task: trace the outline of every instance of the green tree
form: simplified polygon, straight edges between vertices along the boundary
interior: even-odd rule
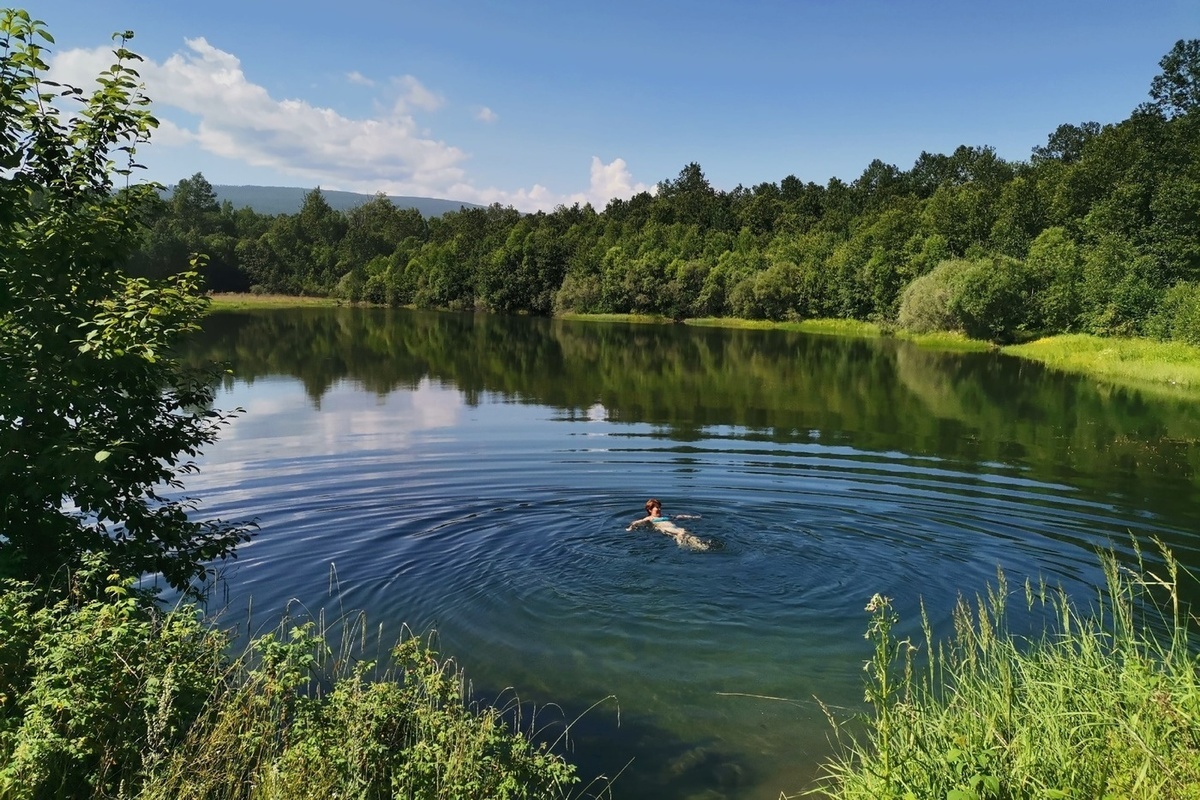
[[[1154,106],[1168,118],[1186,114],[1200,107],[1200,39],[1178,40],[1171,51],[1160,61],[1161,73],[1152,80],[1150,93]]]
[[[193,467],[189,459],[214,439],[226,417],[210,409],[213,394],[209,375],[186,370],[171,357],[171,346],[195,325],[205,306],[195,272],[186,272],[155,285],[120,269],[135,243],[140,211],[158,187],[138,184],[113,193],[114,176],[128,177],[137,166],[133,155],[156,125],[132,65],[139,58],[125,47],[129,32],[116,36],[115,63],[100,75],[93,94],[45,82],[44,43],[54,42],[42,23],[21,10],[0,11],[0,472],[0,572],[46,582],[63,566],[73,567],[89,552],[106,552],[112,565],[127,574],[157,573],[180,589],[205,576],[208,561],[230,555],[248,535],[244,527],[192,521],[189,501],[166,496]],[[55,102],[76,103],[69,114]]]

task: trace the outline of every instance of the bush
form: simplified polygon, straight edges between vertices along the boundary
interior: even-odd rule
[[[962,330],[963,324],[951,306],[959,277],[970,265],[962,260],[950,260],[942,262],[930,272],[912,281],[902,292],[897,322],[900,328],[917,333]]]
[[[241,659],[228,658],[229,637],[204,622],[193,605],[162,614],[113,574],[103,600],[64,600],[46,607],[43,594],[30,583],[5,582],[0,601],[0,796],[14,800],[49,797],[234,798],[536,798],[565,796],[577,780],[573,766],[507,723],[502,709],[468,703],[463,674],[422,640],[408,635],[393,649],[387,670],[363,658],[362,647],[342,646],[336,653],[312,624],[282,625],[279,632],[255,639]],[[362,624],[348,627],[346,641],[364,639]]]
[[[1000,342],[1011,341],[1017,332],[1025,326],[1029,308],[1026,276],[1022,262],[1001,255],[993,258],[975,260],[957,276],[949,310],[959,319],[966,334],[973,338]]]
[[[59,797],[111,797],[139,786],[145,773],[178,744],[217,683],[224,664],[225,636],[202,624],[195,609],[187,607],[165,614],[158,613],[131,591],[131,581],[117,581],[115,574],[106,592],[111,599],[75,604],[68,598],[46,607],[43,595],[29,583],[5,582],[0,602],[0,726],[0,796],[16,798]]]
[[[1180,282],[1166,292],[1155,311],[1147,321],[1146,332],[1150,335],[1163,340],[1175,340],[1200,347],[1200,285],[1189,282]]]

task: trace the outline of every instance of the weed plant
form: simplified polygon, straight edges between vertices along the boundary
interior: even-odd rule
[[[385,658],[365,659],[372,641],[361,618],[344,623],[339,646],[332,646],[337,630],[315,622],[284,622],[277,631],[255,638],[239,659],[228,657],[230,640],[188,604],[164,613],[113,574],[106,599],[67,598],[48,605],[33,586],[9,581],[0,590],[0,798],[153,798],[223,800],[289,798],[552,798],[569,796],[577,782],[574,768],[547,745],[532,742],[514,699],[507,708],[475,705],[456,663],[438,656],[429,640],[406,633],[389,653],[374,636],[374,649]]]
[[[1044,612],[1045,628],[1038,637],[1019,636],[1009,631],[1006,604],[1010,596],[1003,574],[985,598],[960,603],[954,615],[954,635],[936,646],[923,614],[924,649],[896,635],[897,616],[888,597],[874,596],[867,608],[871,615],[867,636],[874,644],[874,655],[867,665],[866,699],[874,710],[856,735],[843,723],[836,723],[842,753],[827,765],[826,781],[812,793],[842,800],[873,798],[969,800],[1095,798],[1200,798],[1200,690],[1196,654],[1189,641],[1190,618],[1180,605],[1177,583],[1179,566],[1163,547],[1164,563],[1156,574],[1138,554],[1136,571],[1123,570],[1111,552],[1102,555],[1107,585],[1091,608],[1083,611],[1061,590],[1025,583],[1025,600],[1030,610]]]

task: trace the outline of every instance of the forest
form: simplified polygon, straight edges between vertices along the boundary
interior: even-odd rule
[[[653,314],[675,319],[714,317],[779,320],[834,318],[864,320],[916,332],[948,330],[1003,343],[1062,331],[1200,341],[1200,39],[1180,40],[1160,62],[1146,101],[1120,123],[1062,123],[1023,161],[1005,161],[989,146],[962,145],[949,154],[922,152],[907,171],[877,159],[850,183],[834,177],[823,185],[795,178],[724,191],[713,187],[697,162],[630,200],[614,199],[602,210],[578,205],[529,214],[495,204],[426,218],[414,209],[398,209],[383,195],[347,212],[334,211],[316,188],[296,214],[267,215],[217,202],[211,184],[198,172],[145,210],[146,230],[129,267],[136,276],[161,277],[187,270],[190,253],[205,255],[210,290],[327,296],[386,305],[545,315],[568,312]]]

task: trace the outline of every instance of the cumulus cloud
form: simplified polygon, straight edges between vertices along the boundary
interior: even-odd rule
[[[357,71],[352,71],[345,74],[349,82],[354,84],[371,87],[375,85],[376,82]]]
[[[301,184],[372,193],[442,197],[474,203],[511,205],[523,211],[548,210],[560,204],[589,203],[601,209],[614,197],[628,197],[649,187],[634,181],[623,158],[606,163],[593,156],[588,190],[561,195],[540,184],[516,190],[476,187],[466,173],[467,152],[439,139],[418,125],[413,113],[437,111],[447,100],[410,74],[395,78],[387,86],[396,99],[391,107],[366,118],[351,118],[332,108],[316,106],[303,99],[278,99],[246,76],[239,58],[199,38],[185,40],[186,48],[159,63],[148,60],[138,66],[161,123],[153,138],[156,146],[194,146],[215,155],[296,178]],[[51,60],[51,78],[87,88],[98,74],[112,63],[111,48],[62,50]],[[482,107],[476,117],[487,123],[499,118],[489,107]],[[345,75],[352,82],[369,86],[372,80],[355,71]],[[170,112],[172,108],[185,112],[186,117]]]
[[[489,124],[497,121],[499,117],[493,110],[485,106],[479,109],[476,114],[476,119]]]

